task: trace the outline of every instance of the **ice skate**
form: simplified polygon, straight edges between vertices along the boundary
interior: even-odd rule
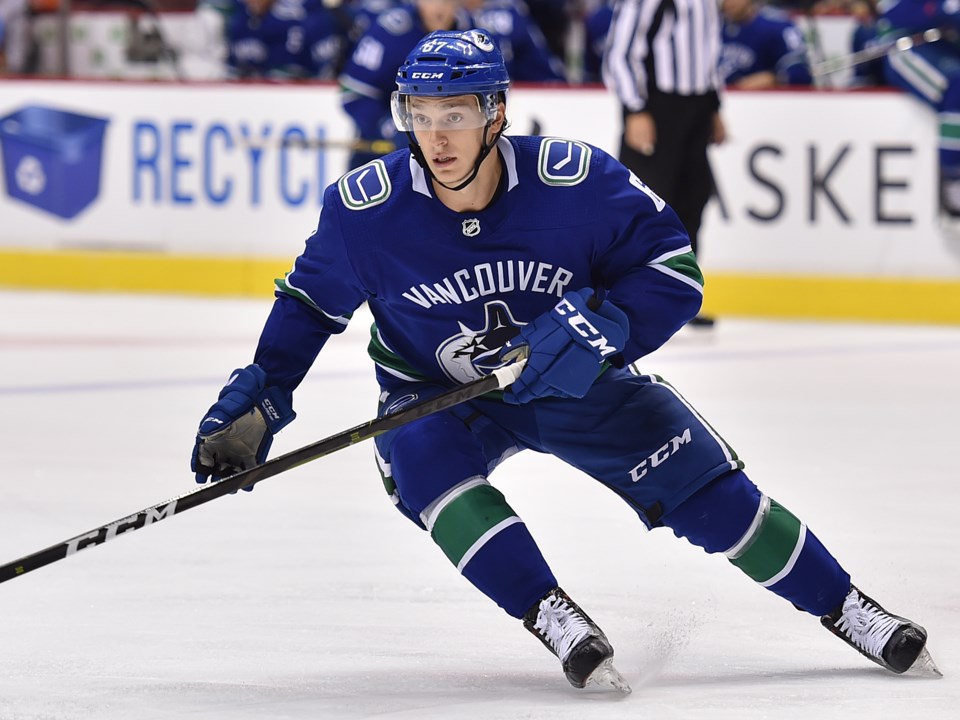
[[[941,677],[942,675],[926,649],[927,632],[924,628],[909,620],[889,613],[875,601],[859,591],[852,585],[843,603],[830,613],[821,618],[821,624],[871,660],[893,672],[899,674],[912,670],[919,673]]]
[[[631,692],[630,686],[613,665],[613,649],[602,630],[559,588],[554,588],[530,608],[523,619],[524,626],[541,640],[561,661],[564,672],[568,680],[574,687],[613,690],[626,694]]]

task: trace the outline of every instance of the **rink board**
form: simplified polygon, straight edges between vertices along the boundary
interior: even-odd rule
[[[28,196],[47,180],[34,164],[14,168],[0,192],[0,286],[241,295],[269,295],[273,278],[287,269],[316,224],[324,188],[344,172],[351,129],[333,85],[217,84],[3,81],[0,116],[10,116],[27,106],[100,117],[109,121],[99,151],[100,174],[98,191],[74,217],[64,218]],[[726,314],[960,322],[960,235],[940,227],[936,212],[936,127],[934,115],[909,97],[882,92],[727,92],[723,105],[730,141],[712,151],[719,197],[706,209],[700,259],[708,281],[707,308]],[[538,123],[544,134],[583,139],[616,153],[619,117],[614,99],[600,88],[562,90],[524,87],[512,91],[508,110],[513,132],[522,134]],[[299,140],[325,148],[296,146]]]

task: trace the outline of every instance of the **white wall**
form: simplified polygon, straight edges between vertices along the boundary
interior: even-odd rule
[[[110,119],[104,140],[101,186],[97,199],[72,220],[64,220],[0,191],[0,246],[55,249],[86,247],[155,250],[167,252],[285,257],[295,255],[316,223],[322,189],[344,171],[347,151],[280,147],[284,135],[347,141],[352,132],[333,85],[259,85],[0,81],[0,118],[31,103]],[[960,252],[936,221],[936,129],[934,115],[914,100],[891,92],[729,92],[723,105],[731,140],[713,153],[723,206],[711,204],[705,221],[702,262],[710,270],[960,278]],[[600,89],[556,90],[521,88],[512,91],[508,110],[514,133],[525,134],[535,119],[546,134],[579,138],[616,152],[620,116],[613,98]]]

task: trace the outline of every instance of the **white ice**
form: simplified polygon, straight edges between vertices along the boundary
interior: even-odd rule
[[[960,474],[960,328],[722,320],[713,331],[684,330],[641,366],[670,380],[736,449],[758,485],[806,521],[869,595],[926,626],[943,680],[890,675],[830,635],[812,618],[752,583],[722,558],[707,555],[663,530],[647,533],[629,509],[603,487],[549,458],[526,453],[509,460],[492,478],[537,537],[561,584],[605,629],[635,693],[626,698],[577,692],[568,685],[555,658],[518,624],[468,585],[423,532],[401,517],[386,500],[368,441],[263,482],[253,492],[227,496],[0,585],[0,720],[423,718],[505,719],[690,718],[809,720],[960,718],[960,585],[958,577]],[[248,364],[271,301],[0,292],[0,563],[6,563],[194,488],[188,465],[195,427],[232,369]],[[361,316],[325,350],[295,398],[299,419],[277,437],[273,454],[288,451],[372,418],[377,395],[365,349],[369,318]]]

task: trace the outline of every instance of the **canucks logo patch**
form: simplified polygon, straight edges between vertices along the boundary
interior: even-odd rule
[[[494,49],[494,44],[490,38],[485,32],[478,30],[468,31],[467,35],[479,49],[485,52],[492,52]]]
[[[549,185],[572,186],[581,182],[587,177],[592,151],[590,147],[580,142],[557,138],[545,138],[540,145],[538,172],[542,181]]]
[[[465,383],[483,377],[506,364],[499,356],[504,344],[518,334],[521,324],[516,321],[506,303],[498,300],[486,303],[484,307],[485,317],[483,328],[474,330],[460,322],[460,333],[449,338],[438,347],[436,355],[439,364],[448,377],[456,383]]]
[[[341,178],[338,184],[339,193],[346,208],[352,210],[361,210],[381,204],[388,198],[391,192],[391,186],[384,162],[380,159],[376,159],[348,173]]]

